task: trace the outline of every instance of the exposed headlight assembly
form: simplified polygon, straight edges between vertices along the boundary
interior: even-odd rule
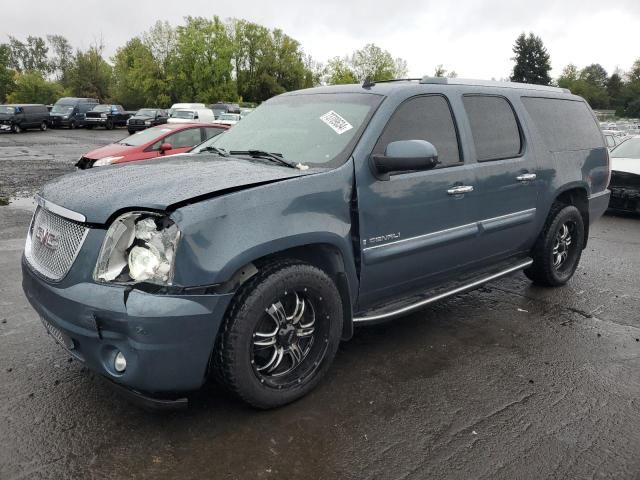
[[[94,280],[101,282],[110,282],[122,284],[128,284],[144,282],[160,285],[172,285],[175,253],[180,234],[178,227],[167,216],[149,212],[130,212],[117,218],[108,229],[98,260],[94,274]]]

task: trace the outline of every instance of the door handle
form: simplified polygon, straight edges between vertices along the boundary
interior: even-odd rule
[[[474,191],[474,187],[472,186],[456,186],[447,190],[447,194],[450,195],[462,195],[468,193],[470,193]]]
[[[522,174],[515,178],[519,182],[524,182],[522,183],[529,182],[535,180],[536,180],[537,176],[535,173],[529,173],[525,174]]]

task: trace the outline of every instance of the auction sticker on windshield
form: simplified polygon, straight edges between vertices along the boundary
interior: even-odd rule
[[[352,129],[353,127],[348,121],[332,110],[321,116],[320,119],[322,121],[330,127],[339,135],[348,131]]]

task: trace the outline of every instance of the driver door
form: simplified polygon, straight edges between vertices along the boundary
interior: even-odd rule
[[[362,253],[360,307],[367,308],[398,296],[404,296],[413,289],[422,289],[436,284],[444,277],[472,262],[474,258],[473,244],[478,232],[476,203],[474,192],[476,181],[473,166],[465,164],[459,142],[456,124],[448,99],[441,95],[427,95],[410,98],[401,104],[391,118],[374,149],[373,154],[382,154],[389,143],[401,140],[426,140],[437,148],[440,164],[433,170],[395,174],[387,181],[377,179],[369,169],[360,167],[357,178],[361,245]]]

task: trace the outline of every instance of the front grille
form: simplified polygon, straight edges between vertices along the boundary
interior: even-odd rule
[[[31,266],[45,278],[55,281],[59,281],[68,273],[84,241],[89,229],[82,225],[54,214],[43,208],[38,206],[34,214],[28,234],[25,250],[25,256]]]

